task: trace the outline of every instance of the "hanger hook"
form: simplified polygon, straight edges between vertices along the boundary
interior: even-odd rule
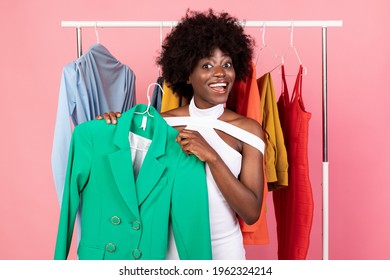
[[[302,62],[299,55],[297,50],[295,46],[294,45],[293,37],[294,27],[294,23],[292,20],[290,30],[290,45],[288,49],[292,48],[298,60],[300,65],[302,65]],[[282,64],[286,63],[285,62],[285,56],[287,52],[286,50],[286,52],[282,57]],[[305,72],[307,72],[306,68],[304,67]]]
[[[263,49],[267,48],[272,52],[273,56],[274,59],[278,59],[279,56],[272,47],[269,46],[265,41],[266,23],[264,20],[262,23],[261,30],[260,28],[262,35],[261,33],[262,39],[262,45],[257,55],[256,62],[255,64],[256,66],[260,55],[260,52],[264,50]]]
[[[151,105],[150,95],[149,94],[151,86],[158,86],[161,90],[161,91],[164,96],[164,92],[163,89],[159,83],[154,83],[156,82],[152,83],[148,86],[147,93],[147,97],[148,103],[146,112],[147,112],[149,116],[154,117],[149,113],[149,109]]]
[[[261,50],[266,46],[265,43],[265,23],[264,21],[261,27],[260,27],[262,42],[261,47],[257,55],[255,65],[257,66],[258,61],[260,54]]]
[[[293,41],[293,36],[294,26],[294,22],[291,22],[290,33],[290,46],[294,47],[292,46],[294,46]]]
[[[261,28],[262,36],[262,47],[266,46],[265,45],[265,22],[263,22],[263,24]]]
[[[292,20],[290,30],[290,48],[292,48],[293,49],[296,56],[300,64],[301,66],[302,64],[302,62],[296,48],[294,44],[293,36],[294,32],[294,23]],[[284,57],[283,59],[283,64],[284,62]]]
[[[96,20],[95,22],[95,35],[96,33],[97,44],[99,44],[99,36],[97,28],[97,24],[98,24]]]
[[[290,39],[290,45],[293,49],[297,57],[300,64],[301,66],[302,64],[302,62],[295,46],[293,42],[294,42],[293,39],[294,26],[294,22],[291,23]]]
[[[164,93],[163,89],[159,83],[154,83],[156,82],[152,83],[148,86],[147,93],[148,102],[150,99],[149,93],[150,91],[150,87],[154,85],[159,87],[160,88],[162,93],[164,94]]]
[[[163,94],[164,94],[163,88],[162,88],[160,84],[154,82],[154,83],[149,84],[148,88],[147,89],[147,101],[148,99],[147,109],[143,112],[135,112],[135,114],[147,114],[151,117],[155,117],[151,114],[150,115],[149,109],[150,111],[151,102],[149,93],[150,89],[150,88],[152,85],[156,85],[159,86]]]

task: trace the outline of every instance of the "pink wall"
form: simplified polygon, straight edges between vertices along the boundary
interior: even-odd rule
[[[0,6],[1,45],[0,58],[0,108],[3,130],[0,146],[0,259],[52,259],[59,211],[52,179],[50,163],[52,140],[61,72],[63,66],[76,57],[75,30],[60,27],[61,20],[179,20],[187,8],[204,10],[209,7],[219,10],[223,9],[241,19],[254,20],[319,20],[340,19],[344,21],[344,27],[328,29],[329,131],[330,195],[330,259],[390,259],[390,224],[388,216],[390,212],[390,189],[385,176],[390,175],[389,114],[390,95],[387,73],[390,65],[388,28],[390,20],[386,13],[389,9],[388,1],[377,1],[376,5],[365,5],[358,3],[364,1],[319,1],[243,1],[226,1],[212,4],[208,1],[137,1],[113,0],[104,5],[97,1],[48,1],[1,1]],[[321,29],[295,29],[294,33],[295,44],[308,73],[304,78],[303,91],[306,108],[313,114],[310,124],[310,174],[315,200],[315,213],[308,259],[322,259],[321,182],[322,143],[321,131]],[[100,41],[121,61],[129,65],[137,75],[137,94],[139,102],[145,102],[146,87],[157,78],[158,71],[154,63],[159,46],[159,29],[140,30],[132,29],[99,29]],[[264,259],[276,259],[276,239],[271,194],[267,214],[270,228],[271,244],[263,246],[248,247],[250,257]],[[267,29],[266,38],[268,44],[282,54],[289,44],[289,29]],[[260,58],[259,75],[276,65],[264,53]],[[84,51],[96,40],[93,29],[84,30]],[[248,29],[260,45],[260,30]],[[286,71],[295,73],[294,57],[290,56],[291,67]],[[275,89],[279,89],[279,74],[274,72]]]

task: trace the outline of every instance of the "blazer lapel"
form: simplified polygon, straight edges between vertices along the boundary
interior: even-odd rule
[[[119,191],[128,207],[138,219],[139,217],[139,207],[158,183],[167,166],[164,163],[160,162],[158,158],[166,153],[165,148],[166,146],[168,125],[154,108],[150,106],[150,112],[154,115],[153,122],[153,131],[152,142],[144,160],[135,183],[129,141],[128,137],[135,110],[142,112],[146,109],[145,105],[140,104],[135,106],[129,111],[123,114],[121,118],[119,119],[114,137],[114,144],[120,149],[109,155],[109,159],[113,175]]]
[[[148,153],[143,163],[139,174],[136,181],[136,186],[138,202],[140,206],[154,188],[160,179],[166,167],[165,165],[160,162],[152,155]]]
[[[118,122],[115,132],[114,139],[114,143],[119,149],[119,150],[109,155],[109,159],[111,167],[112,172],[118,189],[123,199],[130,210],[134,214],[136,218],[139,218],[139,214],[137,196],[135,185],[131,155],[130,147],[128,137],[129,131],[134,109],[127,112],[129,113],[124,113],[121,118]]]
[[[153,122],[154,128],[152,142],[147,153],[142,165],[136,181],[136,187],[138,200],[138,204],[141,205],[143,202],[158,183],[166,168],[166,165],[157,159],[166,153],[165,147],[166,147],[168,125],[167,124],[155,109],[151,107],[151,112],[154,116]]]

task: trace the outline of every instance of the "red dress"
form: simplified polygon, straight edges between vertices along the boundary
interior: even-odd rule
[[[278,244],[278,259],[289,260],[302,260],[306,258],[310,241],[310,234],[312,225],[314,204],[312,191],[309,177],[308,160],[308,127],[311,113],[305,111],[302,95],[302,73],[303,67],[300,66],[292,95],[290,101],[285,75],[284,66],[282,66],[282,92],[277,103],[284,138],[287,151],[289,168],[288,173],[288,179],[289,183],[288,187],[273,191],[273,198],[275,210],[277,228]]]

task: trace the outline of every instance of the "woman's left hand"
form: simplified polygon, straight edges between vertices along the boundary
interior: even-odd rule
[[[210,160],[217,159],[218,155],[215,151],[206,141],[200,134],[199,132],[191,130],[184,129],[180,131],[176,139],[176,140],[180,145],[184,153],[189,154],[193,154],[201,160],[201,161],[206,162]]]
[[[107,124],[116,124],[117,122],[117,118],[119,118],[121,117],[121,113],[119,112],[112,112],[108,113],[104,113],[102,117],[101,115],[96,116],[97,121],[98,120],[102,120],[103,119],[105,120]]]

